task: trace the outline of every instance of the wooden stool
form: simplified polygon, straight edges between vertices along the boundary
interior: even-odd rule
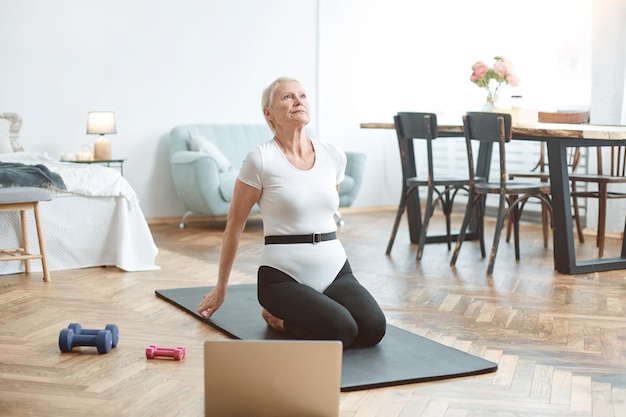
[[[8,188],[0,188],[0,212],[9,211],[20,211],[21,226],[22,232],[22,246],[14,249],[0,249],[0,261],[11,261],[20,260],[24,261],[25,273],[30,274],[31,270],[30,265],[30,259],[41,259],[44,278],[47,283],[50,279],[39,212],[39,202],[52,200],[53,192],[45,189],[32,187],[10,187]],[[28,234],[27,210],[33,210],[35,219],[37,235],[39,244],[40,254],[33,254],[29,252]]]

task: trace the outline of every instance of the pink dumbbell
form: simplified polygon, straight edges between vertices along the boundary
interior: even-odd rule
[[[171,357],[175,360],[181,360],[185,355],[186,349],[183,345],[176,348],[162,348],[155,345],[150,345],[146,350],[146,355],[147,359],[152,359],[158,356],[165,357]]]

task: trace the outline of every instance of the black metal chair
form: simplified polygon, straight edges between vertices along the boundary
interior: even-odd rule
[[[462,189],[469,191],[469,178],[445,177],[435,176],[433,166],[433,142],[437,137],[438,128],[436,114],[428,113],[399,112],[394,119],[401,159],[402,171],[402,193],[392,233],[385,253],[389,255],[393,246],[402,215],[409,204],[415,204],[416,219],[408,219],[417,224],[419,232],[416,260],[421,260],[425,244],[429,242],[441,242],[446,241],[450,251],[452,239],[450,215],[452,211],[454,199],[458,191]],[[416,160],[413,139],[425,140],[426,144],[426,156],[428,177],[424,179],[417,178]],[[446,220],[446,234],[437,236],[427,236],[429,222],[438,203],[440,203]],[[427,196],[424,215],[422,220],[419,196],[419,187],[427,187]]]
[[[478,228],[482,257],[486,257],[484,241],[484,216],[485,200],[489,194],[499,196],[499,201],[493,242],[487,270],[488,276],[493,273],[496,255],[505,220],[510,216],[513,224],[516,260],[520,260],[519,237],[519,224],[523,209],[529,198],[537,197],[550,213],[550,224],[552,224],[552,208],[550,192],[550,186],[546,183],[536,182],[524,182],[507,180],[506,163],[506,143],[512,139],[511,118],[509,114],[497,113],[471,112],[463,116],[464,132],[467,146],[470,181],[470,196],[456,246],[451,261],[451,266],[455,266],[467,228],[475,211],[478,219]],[[472,148],[472,141],[476,141],[499,144],[499,151],[500,177],[498,182],[475,182],[475,172]]]

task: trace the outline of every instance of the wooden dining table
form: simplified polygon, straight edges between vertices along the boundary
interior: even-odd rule
[[[569,174],[567,156],[567,147],[588,147],[626,145],[626,126],[535,123],[537,124],[512,125],[512,140],[544,141],[546,144],[550,166],[549,173],[553,207],[554,241],[555,263],[558,272],[570,275],[621,269],[626,269],[626,232],[622,236],[622,243],[619,257],[576,260],[571,203]],[[477,175],[488,177],[492,148],[490,143],[481,142],[476,167]],[[438,137],[463,137],[463,125],[438,125]],[[395,129],[394,123],[361,123],[360,127],[364,129]]]

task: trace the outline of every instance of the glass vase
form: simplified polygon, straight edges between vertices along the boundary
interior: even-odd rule
[[[496,96],[488,96],[486,101],[482,108],[483,113],[484,112],[491,112],[495,110],[497,101],[498,101],[498,97]]]

